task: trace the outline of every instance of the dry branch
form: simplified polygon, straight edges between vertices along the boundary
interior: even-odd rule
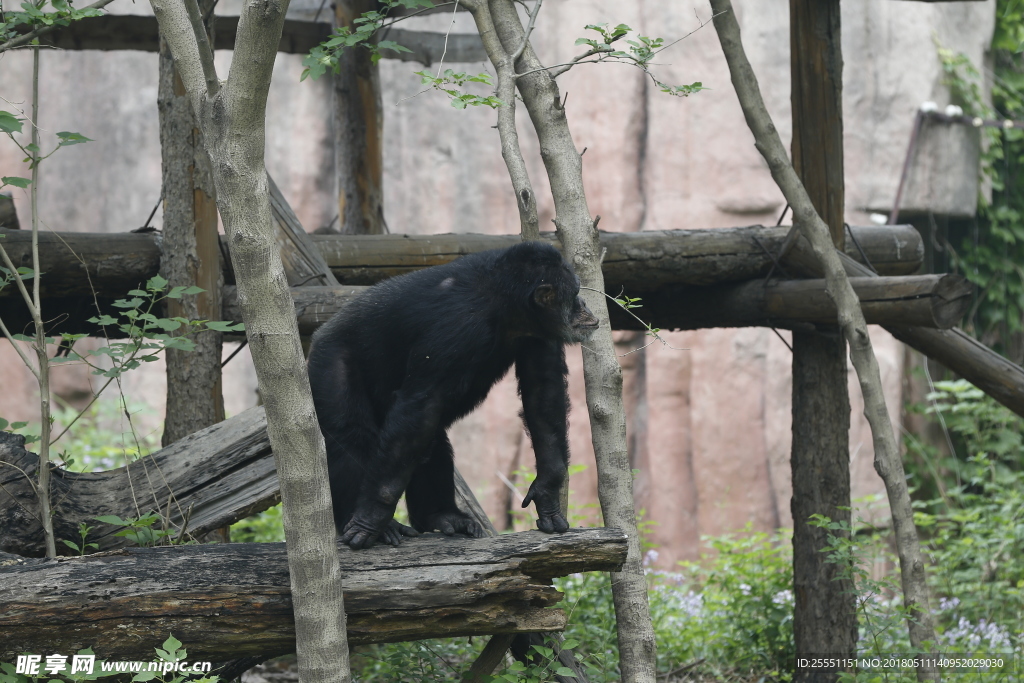
[[[900,561],[903,593],[908,612],[908,625],[911,643],[916,651],[926,652],[926,643],[935,643],[923,558],[914,522],[910,498],[893,429],[885,403],[879,370],[861,308],[829,235],[828,227],[823,223],[795,172],[762,99],[756,77],[743,50],[739,28],[730,0],[711,0],[715,16],[714,23],[729,66],[731,77],[748,125],[755,138],[755,145],[768,164],[773,177],[793,209],[794,221],[813,248],[825,272],[829,291],[839,310],[839,324],[850,346],[850,355],[859,379],[865,406],[865,413],[872,431],[875,455],[875,467],[885,484],[891,510]],[[931,665],[923,664],[918,669],[918,679],[938,679],[937,670]]]
[[[91,646],[100,659],[151,659],[154,649],[171,633],[185,644],[191,659],[220,661],[250,655],[270,657],[295,651],[294,623],[284,543],[199,545],[121,550],[95,555],[44,560],[0,557],[0,661],[10,661],[23,652],[72,652]],[[626,536],[614,529],[575,529],[551,536],[535,530],[482,539],[430,535],[406,541],[398,547],[380,546],[358,552],[339,546],[350,643],[359,644],[439,637],[562,630],[566,616],[561,609],[548,609],[562,598],[549,579],[583,571],[615,571],[625,558]]]

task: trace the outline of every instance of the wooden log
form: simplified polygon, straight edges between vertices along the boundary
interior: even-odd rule
[[[125,467],[103,472],[77,473],[55,468],[52,473],[51,496],[54,512],[54,530],[57,538],[77,541],[80,521],[94,527],[88,540],[99,544],[101,551],[124,546],[125,538],[113,536],[120,528],[95,522],[95,516],[116,515],[122,518],[137,518],[140,512],[159,511],[166,529],[174,529],[182,539],[186,533],[197,538],[279,503],[278,483],[261,406],[199,431]],[[38,456],[24,449],[22,436],[0,432],[0,478],[0,551],[26,556],[43,556],[42,528],[36,516],[35,492],[29,480],[38,477]]]
[[[46,560],[4,557],[0,563],[0,661],[10,661],[23,652],[72,653],[90,646],[100,660],[149,659],[170,632],[184,644],[191,660],[223,660],[252,655],[268,657],[294,652],[294,626],[284,543],[195,545],[121,550],[94,555]],[[535,530],[480,539],[431,535],[406,540],[398,547],[379,546],[358,552],[339,545],[350,644],[363,644],[440,637],[562,630],[566,622],[564,611],[550,608],[562,599],[549,580],[579,571],[618,571],[626,555],[626,537],[616,529],[575,529],[551,536]]]
[[[752,226],[709,230],[681,230],[634,233],[602,233],[602,244],[607,250],[603,269],[609,289],[623,287],[637,291],[650,291],[672,284],[706,285],[747,280],[767,274],[773,262],[769,252],[778,254],[788,228]],[[43,296],[121,297],[158,273],[160,258],[160,238],[152,234],[124,233],[46,233],[40,233],[41,285]],[[342,285],[370,285],[389,277],[448,262],[469,253],[510,246],[520,241],[516,235],[451,234],[423,236],[397,235],[309,235]],[[853,227],[853,234],[873,265],[881,275],[906,275],[917,271],[924,255],[920,234],[909,226]],[[31,265],[31,235],[26,231],[5,231],[4,245],[17,266]],[[0,290],[0,300],[18,296],[12,287]],[[288,225],[289,217],[275,208],[276,220]],[[850,257],[863,260],[851,238]],[[233,283],[233,272],[227,262],[226,283]],[[543,238],[554,241],[554,233],[542,233]]]
[[[780,252],[789,227],[751,226],[700,230],[647,231],[636,233],[601,233],[601,246],[607,250],[603,262],[603,270],[609,290],[620,287],[648,291],[670,284],[706,285],[747,280],[766,275],[773,264],[772,255]],[[469,253],[510,246],[520,240],[514,235],[445,234],[441,235],[419,235],[351,236],[317,235],[311,236],[340,282],[345,285],[369,285],[390,277],[426,267],[446,263]],[[882,275],[905,275],[917,272],[923,258],[923,247],[919,233],[911,225],[852,227],[853,237],[847,240],[847,254],[856,260],[863,261],[858,243],[876,270]],[[542,237],[560,248],[554,233],[542,233]]]
[[[835,324],[836,307],[826,293],[824,280],[755,280],[735,285],[719,285],[710,287],[676,286],[649,292],[627,292],[640,298],[642,306],[632,311],[644,321],[657,328],[683,330],[719,327],[771,326],[787,329],[798,323]],[[861,298],[868,321],[874,324],[903,324],[945,329],[954,326],[970,307],[971,285],[959,275],[925,275],[917,276],[854,279],[854,286]],[[309,336],[365,287],[293,287],[300,334]],[[613,329],[644,330],[643,324],[617,307],[611,306]],[[224,314],[228,320],[241,320],[234,288],[229,286],[225,289]]]
[[[631,311],[656,328],[684,330],[717,327],[741,327],[756,326],[792,328],[801,324],[835,325],[838,319],[835,305],[826,292],[824,280],[756,280],[734,285],[703,287],[676,286],[641,295],[642,307]],[[970,305],[971,285],[960,275],[921,275],[917,276],[873,278],[853,278],[852,283],[861,301],[866,319],[873,324],[901,324],[943,329],[953,327],[966,313]],[[616,307],[611,307],[613,329],[643,330],[641,323]]]
[[[108,15],[86,18],[55,30],[40,38],[43,44],[67,50],[99,50],[104,51],[127,50],[158,52],[158,27],[154,15]],[[408,48],[410,52],[398,52],[386,49],[381,51],[382,58],[418,62],[427,66],[440,60],[442,53],[446,62],[451,63],[484,61],[487,57],[478,34],[450,34],[390,28],[385,38]],[[306,54],[331,36],[332,26],[329,22],[289,19],[285,21],[278,52],[294,54]],[[238,16],[218,16],[213,46],[217,50],[233,50],[238,23]]]

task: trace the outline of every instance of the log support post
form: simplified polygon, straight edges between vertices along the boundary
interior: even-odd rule
[[[339,72],[334,77],[335,138],[336,170],[338,177],[339,226],[342,234],[383,234],[387,232],[383,214],[382,148],[383,116],[378,65],[372,63],[369,51],[361,47],[344,50],[339,59]],[[337,26],[350,26],[363,12],[376,9],[378,4],[372,0],[338,0],[335,6]]]
[[[794,632],[797,657],[813,655],[853,656],[857,633],[854,597],[848,580],[835,580],[842,568],[827,562],[823,552],[829,531],[808,525],[811,514],[823,514],[835,521],[850,521],[849,425],[850,411],[847,378],[846,344],[838,327],[820,327],[815,332],[795,331],[793,337],[792,438],[791,462],[793,491],[791,505],[794,528]],[[817,210],[827,224],[837,249],[844,249],[844,198],[842,102],[842,63],[839,0],[790,0],[791,36],[792,161]],[[822,683],[836,680],[837,672],[797,668],[796,681]]]
[[[162,162],[163,210],[163,237],[160,270],[171,286],[199,286],[205,292],[168,301],[166,315],[197,320],[221,320],[221,294],[224,282],[218,232],[218,215],[209,159],[205,151],[186,91],[165,44],[161,40],[158,98]],[[194,336],[196,347],[192,352],[167,349],[167,395],[165,427],[161,443],[167,445],[224,419],[221,373],[222,334],[214,331],[203,331]],[[199,4],[205,11],[214,3],[205,0]]]

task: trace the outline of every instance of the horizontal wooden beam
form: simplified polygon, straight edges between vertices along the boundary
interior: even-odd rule
[[[788,329],[798,324],[836,324],[837,310],[825,290],[825,280],[790,280],[752,281],[739,284],[708,286],[675,286],[651,292],[629,292],[630,297],[639,296],[642,306],[632,311],[642,320],[657,328],[683,330],[724,327],[771,326]],[[960,275],[922,275],[917,276],[870,278],[853,278],[852,283],[861,301],[867,321],[872,324],[903,324],[946,329],[954,326],[969,309],[972,286]],[[291,288],[301,335],[310,335],[366,288],[342,286],[338,287],[301,287]],[[643,324],[614,304],[609,303],[612,328],[628,330],[644,330]],[[226,285],[224,293],[224,319],[241,322],[235,287]]]
[[[3,557],[0,566],[0,611],[4,638],[0,639],[0,661],[12,661],[21,653],[75,652],[90,646],[99,660],[149,659],[170,633],[183,643],[191,660],[223,661],[245,656],[271,657],[294,652],[295,634],[285,545],[281,543],[191,545],[123,550],[51,560]],[[562,609],[549,609],[563,598],[549,579],[583,571],[618,571],[626,555],[626,536],[616,529],[575,529],[552,535],[531,531],[479,539],[432,534],[404,541],[399,547],[378,547],[357,551],[339,545],[349,643],[360,644],[485,634],[557,631],[565,628],[566,616]]]
[[[148,15],[108,15],[87,18],[74,22],[69,26],[56,29],[39,39],[45,44],[67,50],[95,50],[108,51],[129,50],[155,52],[159,49],[159,31],[155,16]],[[381,34],[381,39],[393,41],[408,48],[410,52],[381,51],[382,58],[418,62],[428,66],[440,60],[442,53],[446,62],[452,63],[485,61],[487,57],[478,34],[449,34],[392,28]],[[329,38],[333,29],[330,22],[286,19],[278,51],[291,54],[307,54],[310,50]],[[214,49],[233,51],[239,16],[217,16]]]
[[[779,254],[789,227],[748,226],[742,227],[690,230],[649,231],[628,233],[600,232],[601,247],[606,249],[601,267],[609,290],[620,288],[648,291],[675,284],[707,285],[741,281],[764,276],[772,269],[774,255]],[[370,285],[387,278],[427,267],[446,263],[466,254],[514,245],[520,238],[515,235],[466,234],[355,236],[311,235],[339,282],[348,285]],[[863,263],[862,249],[869,263],[882,275],[905,275],[917,272],[923,259],[923,244],[919,233],[911,225],[853,227],[848,233],[846,254]],[[541,233],[542,238],[560,248],[554,233]],[[797,252],[810,250],[803,238],[794,245]]]
[[[642,307],[631,311],[655,328],[688,330],[705,328],[762,326],[789,329],[805,325],[836,325],[837,312],[833,301],[826,291],[824,279],[810,280],[756,280],[738,284],[705,287],[675,286],[640,296]],[[943,329],[954,327],[969,310],[973,287],[960,275],[920,275],[900,277],[851,278],[851,283],[859,298],[867,323],[881,325],[898,324]],[[645,330],[641,323],[617,306],[609,305],[613,329]]]
[[[669,285],[707,285],[742,281],[767,275],[789,229],[785,227],[750,227],[701,230],[680,230],[632,233],[601,232],[601,245],[606,249],[603,268],[609,290],[653,291]],[[158,237],[151,234],[44,232],[39,235],[43,293],[44,297],[120,298],[159,272],[160,252]],[[341,285],[368,285],[425,267],[443,264],[470,253],[510,246],[520,241],[517,235],[466,234],[430,235],[336,236],[310,235]],[[854,259],[863,260],[858,243],[869,261],[881,275],[906,275],[917,271],[923,259],[923,245],[919,234],[911,225],[854,227],[848,253]],[[31,266],[31,234],[27,231],[6,231],[2,240],[15,266]],[[13,286],[0,290],[0,301],[18,296]],[[553,233],[542,233],[542,237],[560,247]],[[797,254],[808,248],[799,240],[792,251]],[[225,281],[234,282],[229,262]],[[221,252],[229,253],[225,243]]]

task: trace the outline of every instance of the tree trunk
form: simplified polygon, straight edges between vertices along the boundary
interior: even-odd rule
[[[837,522],[851,523],[849,443],[850,411],[847,374],[846,343],[835,323],[812,331],[793,331],[792,442],[791,446],[794,586],[794,635],[797,658],[812,656],[853,657],[857,639],[857,616],[853,582],[847,568],[827,561],[828,536],[833,533],[848,537],[848,533],[813,527],[808,522],[813,514],[824,515]],[[839,0],[790,0],[792,132],[792,162],[813,204],[827,226],[836,249],[845,248],[842,98],[842,64]],[[837,679],[840,666],[827,669],[796,668],[796,680],[805,683],[828,683]]]
[[[265,403],[270,441],[274,452],[282,496],[300,675],[304,681],[348,683],[350,676],[343,600],[323,438],[319,430],[287,281],[275,241],[264,156],[266,100],[288,4],[287,0],[254,0],[243,5],[229,77],[222,85],[216,72],[211,45],[205,37],[196,0],[150,0],[190,97],[213,165],[218,207],[226,228],[238,287],[239,300],[260,388]]]
[[[162,42],[159,63],[158,109],[160,114],[161,149],[163,172],[163,237],[160,269],[170,286],[198,286],[205,290],[202,294],[185,296],[167,302],[166,316],[196,320],[220,320],[223,280],[218,229],[218,219],[209,159],[193,116],[191,104],[166,45]],[[167,392],[163,442],[164,447],[194,432],[224,419],[221,373],[222,333],[207,329],[191,336],[196,345],[194,351],[166,350]],[[210,0],[199,5],[204,13],[213,6]]]

